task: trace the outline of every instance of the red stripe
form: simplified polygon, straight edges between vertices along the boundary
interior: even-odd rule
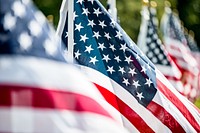
[[[138,131],[143,132],[153,133],[154,132],[145,122],[140,116],[125,103],[114,94],[103,87],[99,86],[100,85],[95,84],[96,86],[102,94],[108,103],[109,103],[116,109],[125,117],[136,127]]]
[[[164,75],[167,79],[176,81],[180,81],[181,80],[176,77],[167,75]]]
[[[167,88],[161,81],[157,79],[157,84],[160,91],[175,105],[183,115],[193,127],[197,132],[200,132],[200,127],[198,123],[196,121],[194,117],[185,106],[176,96],[176,95]]]
[[[163,107],[156,103],[152,101],[147,107],[148,110],[156,117],[165,125],[173,132],[176,133],[183,133],[185,132],[181,125],[175,120],[173,116],[166,111]]]
[[[10,106],[8,107],[15,106],[25,107],[38,108],[46,108],[62,110],[68,110],[80,112],[90,112],[103,115],[112,118],[110,114],[105,110],[101,107],[101,105],[91,98],[87,96],[76,93],[64,91],[40,88],[24,86],[8,85],[0,85],[0,106]]]

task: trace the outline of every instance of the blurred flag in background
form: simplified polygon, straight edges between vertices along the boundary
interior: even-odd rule
[[[183,83],[184,87],[184,95],[188,97],[191,101],[193,101],[197,98],[199,91],[198,81],[198,77],[199,73],[197,60],[193,57],[189,48],[187,45],[187,41],[186,39],[179,19],[178,16],[173,13],[169,7],[165,7],[165,12],[162,18],[161,25],[162,30],[163,34],[164,43],[168,52],[169,52],[170,56],[172,59],[176,64],[181,71],[182,75],[182,77],[181,79]]]
[[[183,94],[184,90],[181,80],[182,75],[180,71],[173,61],[171,59],[164,46],[163,46],[161,41],[157,33],[157,29],[158,25],[155,20],[157,20],[156,17],[155,10],[157,10],[153,7],[149,7],[148,5],[144,5],[142,9],[142,20],[140,28],[140,32],[138,38],[138,43],[137,43],[139,47],[145,54],[156,66],[172,84],[179,92]]]

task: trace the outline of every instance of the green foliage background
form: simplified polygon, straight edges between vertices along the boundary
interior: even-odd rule
[[[137,39],[139,31],[141,21],[141,17],[140,13],[142,5],[142,0],[116,0],[117,8],[118,15],[120,20],[120,24],[127,33],[133,40],[135,42],[137,42]],[[199,46],[200,46],[200,0],[168,0],[171,2],[172,8],[173,9],[177,9],[179,13],[180,18],[183,22],[185,27],[189,30],[193,30],[195,34],[195,38]],[[34,2],[39,9],[47,16],[49,15],[53,15],[53,23],[56,29],[58,23],[59,17],[59,11],[62,1],[63,0],[34,0]],[[154,0],[157,4],[157,8],[158,18],[160,20],[164,11],[164,0]],[[195,102],[195,103],[199,108],[200,106],[200,99]],[[107,0],[99,0],[104,4],[102,5],[106,6],[106,4]]]

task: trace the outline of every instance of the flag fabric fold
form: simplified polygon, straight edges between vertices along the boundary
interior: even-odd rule
[[[67,14],[60,19],[60,20],[57,32],[65,44],[67,49],[71,45],[73,45],[74,49],[73,55],[82,71],[87,75],[91,82],[95,84],[109,104],[117,111],[116,115],[117,119],[121,117],[122,123],[130,132],[199,132],[200,130],[199,116],[198,109],[178,92],[168,81],[153,64],[138,48],[135,44],[115,21],[112,20],[109,14],[99,1],[95,0],[83,0],[85,1],[75,0],[74,3],[74,19],[68,19],[67,13],[68,9],[61,8],[61,14]],[[68,44],[68,21],[74,21],[74,43]],[[67,3],[63,2],[62,7],[64,7]]]
[[[42,13],[33,6],[31,1],[23,0],[0,0],[0,132],[19,133],[34,133],[39,132],[43,133],[48,132],[64,132],[62,133],[71,132],[75,133],[94,132],[122,132],[126,133],[127,131],[117,121],[111,113],[109,105],[105,101],[103,97],[95,86],[89,82],[85,76],[76,68],[66,62],[60,50],[58,39],[57,40],[53,30],[46,21]]]
[[[161,22],[161,29],[163,33],[163,38],[165,46],[170,56],[180,70],[182,74],[182,78],[181,79],[183,83],[184,87],[184,95],[188,97],[191,101],[194,101],[198,96],[199,91],[198,82],[198,73],[199,75],[198,65],[196,59],[193,57],[189,48],[187,45],[187,41],[186,39],[179,20],[178,15],[175,15],[168,6],[167,8],[166,6],[165,12],[163,15]]]

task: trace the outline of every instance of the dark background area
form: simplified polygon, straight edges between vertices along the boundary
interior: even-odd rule
[[[135,42],[137,42],[137,39],[139,31],[141,21],[141,17],[140,13],[142,5],[142,1],[140,0],[117,0],[117,7],[118,15],[120,19],[120,24],[127,33],[133,40]],[[170,0],[172,7],[172,9],[178,10],[179,16],[183,23],[185,27],[189,30],[190,30],[194,31],[195,35],[195,40],[196,40],[199,47],[200,47],[200,0]],[[59,11],[62,0],[34,0],[35,3],[38,8],[50,19],[53,14],[53,24],[56,28],[58,23],[59,17]],[[157,8],[158,18],[160,20],[164,11],[164,0],[154,0],[157,4]],[[106,1],[108,0],[100,0],[105,7],[106,5]]]

